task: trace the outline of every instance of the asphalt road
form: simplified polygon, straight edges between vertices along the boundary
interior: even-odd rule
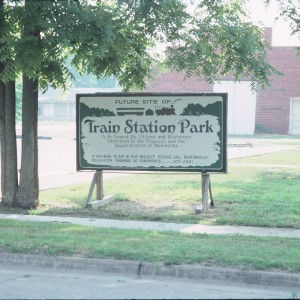
[[[112,299],[222,299],[276,299],[295,298],[299,296],[290,288],[285,288],[240,284],[216,281],[205,281],[156,277],[137,277],[112,274],[104,274],[93,272],[87,272],[75,270],[54,269],[10,266],[5,266],[1,265],[0,272],[0,299]]]

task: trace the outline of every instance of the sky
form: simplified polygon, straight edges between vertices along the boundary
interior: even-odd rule
[[[270,0],[270,4],[266,7],[263,0],[249,0],[245,2],[248,9],[251,13],[251,21],[257,24],[262,23],[266,27],[273,27],[272,36],[272,46],[300,46],[300,33],[299,37],[291,36],[291,31],[289,27],[289,24],[281,19],[276,21],[275,20],[279,13],[277,4],[278,0]],[[298,6],[300,10],[300,0],[292,0],[299,4]],[[189,10],[193,11],[193,7],[188,4]],[[190,3],[190,0],[181,0],[187,3]],[[194,0],[194,5],[197,5],[197,0]]]
[[[279,19],[276,23],[274,18],[278,15],[276,1],[271,1],[271,5],[267,8],[265,6],[262,0],[250,0],[251,4],[249,8],[252,14],[253,20],[256,22],[262,22],[267,27],[273,27],[273,33],[272,46],[300,46],[300,37],[290,37],[290,31],[289,24]]]

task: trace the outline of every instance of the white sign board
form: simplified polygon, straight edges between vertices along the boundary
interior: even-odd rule
[[[107,93],[103,94],[80,94],[76,96],[77,108],[77,170],[149,170],[219,172],[226,172],[227,167],[226,154],[226,126],[227,94],[159,94],[137,93]]]

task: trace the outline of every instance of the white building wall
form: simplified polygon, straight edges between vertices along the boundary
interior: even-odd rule
[[[290,128],[289,133],[292,135],[300,135],[300,98],[293,98],[291,99],[290,108]]]
[[[228,93],[228,113],[227,120],[228,134],[233,135],[253,135],[255,131],[255,123],[256,101],[256,92],[251,91],[250,81],[233,82],[234,81],[221,81],[215,83],[213,89],[214,93]]]

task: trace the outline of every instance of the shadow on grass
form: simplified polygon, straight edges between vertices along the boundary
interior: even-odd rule
[[[212,183],[215,206],[204,214],[195,214],[195,207],[201,203],[201,199],[194,201],[195,194],[199,196],[199,184],[198,177],[193,178],[186,176],[182,177],[178,176],[166,177],[155,175],[125,178],[110,181],[110,188],[120,192],[115,202],[106,205],[97,209],[89,209],[85,208],[87,186],[73,186],[43,192],[43,199],[39,208],[33,211],[27,211],[15,209],[0,208],[0,213],[12,213],[67,216],[114,219],[156,221],[178,223],[225,225],[263,226],[272,227],[283,227],[300,228],[300,199],[299,192],[300,170],[282,169],[271,168],[267,170],[262,168],[240,167],[231,168],[231,173],[223,176],[214,176]],[[134,189],[126,188],[135,181]],[[151,195],[155,200],[148,199]],[[44,200],[56,198],[53,200]]]

